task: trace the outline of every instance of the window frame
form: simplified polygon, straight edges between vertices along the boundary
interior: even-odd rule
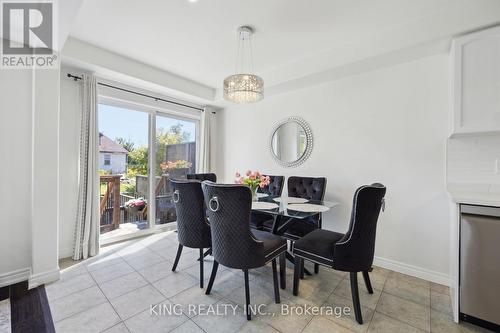
[[[148,114],[148,154],[149,158],[148,162],[149,194],[149,198],[155,197],[156,153],[156,116],[162,116],[183,121],[195,122],[196,170],[199,164],[200,134],[201,111],[195,110],[196,112],[189,108],[175,105],[168,105],[168,103],[152,101],[150,98],[142,98],[142,100],[129,93],[126,95],[121,92],[108,89],[99,89],[98,94],[98,105],[102,104],[146,113]],[[156,200],[149,200],[148,215],[148,228],[126,235],[111,237],[101,242],[102,245],[137,237],[156,232],[167,230],[174,230],[176,227],[176,222],[161,224],[156,224]],[[199,108],[203,107],[192,105]],[[98,149],[98,145],[95,149]]]
[[[111,166],[111,154],[109,153],[103,153],[103,165],[106,166]]]

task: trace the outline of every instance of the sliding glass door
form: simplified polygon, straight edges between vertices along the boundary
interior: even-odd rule
[[[196,143],[197,133],[196,129],[197,125],[195,121],[170,117],[166,115],[158,115],[156,118],[156,133],[155,137],[156,155],[155,165],[156,175],[155,195],[156,199],[156,224],[165,224],[176,220],[175,210],[172,200],[172,189],[169,179],[185,179],[187,174],[196,172]]]
[[[100,230],[102,239],[130,234],[140,230],[149,228],[148,214],[149,184],[148,178],[149,168],[148,156],[149,152],[149,113],[103,104],[99,104],[99,166],[100,188]]]
[[[99,103],[99,139],[100,221],[101,240],[105,242],[125,238],[159,225],[164,225],[176,221],[175,209],[172,202],[172,190],[169,179],[174,178],[186,178],[187,173],[194,173],[196,168],[198,120],[171,115],[165,112],[125,103],[113,103]]]

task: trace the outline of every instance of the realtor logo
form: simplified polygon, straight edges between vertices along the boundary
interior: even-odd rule
[[[45,1],[43,2],[2,1],[2,60],[1,62],[2,68],[30,68],[34,66],[39,67],[53,68],[56,63],[57,58],[53,51],[54,47],[54,3]]]

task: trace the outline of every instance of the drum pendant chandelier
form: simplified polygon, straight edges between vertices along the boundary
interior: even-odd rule
[[[235,74],[227,77],[223,83],[223,94],[225,99],[232,102],[242,104],[251,103],[259,101],[264,98],[264,82],[262,78],[253,74],[253,58],[251,40],[253,29],[248,26],[243,26],[238,28],[238,43],[236,65],[235,70]],[[245,67],[245,61],[249,62]]]

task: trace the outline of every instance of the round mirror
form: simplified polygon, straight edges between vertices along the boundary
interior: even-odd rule
[[[271,153],[276,161],[283,166],[288,167],[295,167],[306,161],[312,150],[312,133],[308,124],[303,119],[296,117],[290,117],[277,124],[272,132],[270,145]]]

